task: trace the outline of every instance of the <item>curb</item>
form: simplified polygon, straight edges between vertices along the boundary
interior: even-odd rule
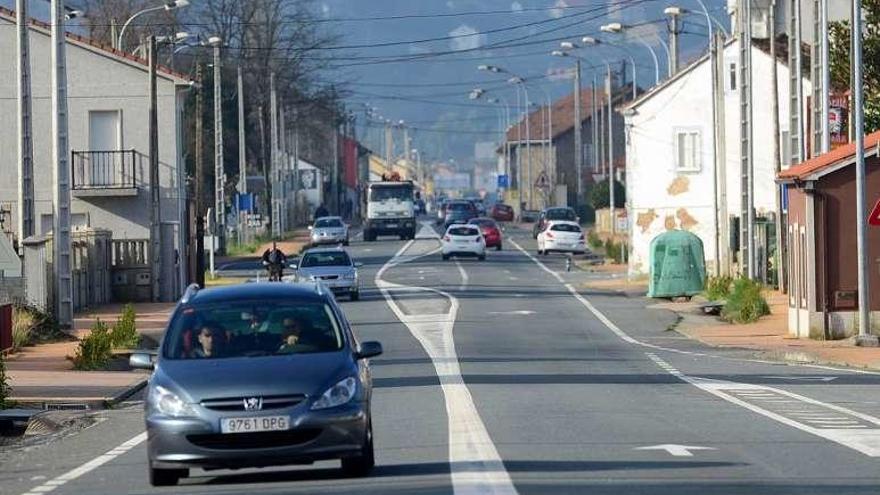
[[[149,381],[149,378],[138,381],[109,398],[104,400],[102,405],[106,409],[112,409],[119,404],[134,395],[138,392],[145,388]]]

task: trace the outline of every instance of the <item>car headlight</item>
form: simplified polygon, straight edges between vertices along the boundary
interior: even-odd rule
[[[357,279],[357,272],[355,271],[351,271],[343,276],[344,279],[349,280],[353,280]]]
[[[184,401],[175,394],[161,386],[156,386],[150,395],[149,400],[152,407],[161,414],[173,417],[180,417],[195,416],[196,412],[191,404]]]
[[[311,409],[316,410],[330,408],[345,404],[352,400],[356,394],[357,388],[357,379],[354,377],[349,377],[340,381],[324,392],[318,400],[313,403]]]

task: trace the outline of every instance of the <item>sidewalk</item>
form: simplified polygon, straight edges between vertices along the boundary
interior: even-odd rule
[[[71,341],[26,347],[19,353],[9,356],[6,362],[9,384],[12,389],[12,400],[26,406],[44,408],[50,405],[97,408],[106,407],[124,399],[145,385],[150,372],[129,370],[117,371],[75,371],[71,362],[67,357],[75,354],[79,341]],[[158,343],[174,303],[143,303],[134,305],[137,315],[137,331]],[[109,304],[75,315],[72,334],[79,339],[88,335],[89,328],[99,318],[111,326],[122,312],[123,304]]]
[[[680,333],[714,347],[747,349],[755,351],[762,358],[792,362],[833,365],[880,370],[880,348],[856,347],[851,339],[832,341],[793,338],[788,335],[787,326],[787,296],[774,291],[765,293],[771,309],[771,314],[752,324],[729,324],[720,320],[715,316],[704,315],[698,306],[700,302],[694,301],[687,303],[659,303],[648,306],[652,308],[668,309],[680,315],[682,319],[676,329]]]

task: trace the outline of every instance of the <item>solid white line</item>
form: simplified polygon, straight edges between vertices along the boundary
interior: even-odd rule
[[[696,387],[717,397],[779,422],[834,442],[873,457],[880,457],[880,427],[863,430],[841,428],[837,429],[816,428],[747,402],[739,397],[759,399],[766,394],[779,394],[798,401],[842,413],[876,425],[880,425],[880,419],[866,414],[783,390],[765,386],[688,376],[676,369],[654,354],[646,351],[646,354],[653,362],[672,375]],[[575,289],[571,284],[565,283],[561,276],[548,268],[511,239],[513,245],[545,271],[549,273],[566,287],[570,293],[610,330],[622,340],[631,344],[658,350],[683,354],[711,356],[709,355],[667,348],[643,342],[632,337],[618,327]]]
[[[375,285],[379,288],[391,310],[421,344],[432,361],[443,391],[448,423],[449,459],[453,490],[456,495],[486,494],[513,495],[518,493],[478,412],[469,389],[464,382],[455,348],[453,330],[458,310],[460,306],[457,298],[450,294],[433,288],[405,286],[385,281],[381,277],[389,268],[426,256],[435,252],[408,257],[403,254],[414,244],[410,241],[399,250],[392,259],[380,268],[375,277]],[[390,293],[395,290],[420,291],[432,292],[446,297],[451,303],[447,314],[431,315],[407,315],[396,303]]]
[[[455,262],[461,277],[462,282],[459,287],[459,291],[462,292],[466,290],[469,282],[469,277],[467,273],[461,264],[459,260],[456,259]]]
[[[136,436],[111,450],[51,480],[24,493],[23,495],[35,495],[49,492],[94,470],[106,463],[111,461],[135,447],[146,440],[147,436],[146,432],[142,432]]]

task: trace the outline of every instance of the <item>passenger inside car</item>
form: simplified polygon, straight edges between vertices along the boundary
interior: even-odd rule
[[[199,331],[197,338],[198,345],[193,348],[191,357],[196,358],[210,358],[221,357],[225,348],[226,338],[226,334],[217,327],[209,325],[203,325]]]

